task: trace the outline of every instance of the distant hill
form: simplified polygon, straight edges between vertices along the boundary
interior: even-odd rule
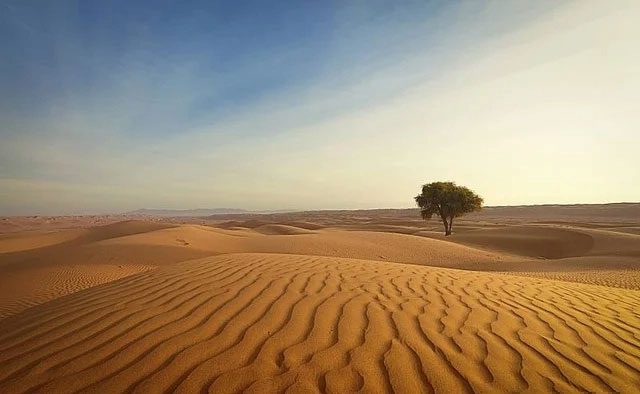
[[[274,214],[292,212],[291,210],[274,210],[256,211],[234,208],[215,208],[207,209],[203,208],[193,209],[146,209],[146,208],[124,213],[125,216],[139,216],[162,217],[207,217],[211,216],[216,217],[222,215],[253,215]]]
[[[177,210],[173,209],[140,209],[126,213],[126,215],[139,215],[144,216],[167,217],[195,217],[232,214],[243,214],[251,212],[243,209],[229,208],[214,208],[212,209],[181,209]]]

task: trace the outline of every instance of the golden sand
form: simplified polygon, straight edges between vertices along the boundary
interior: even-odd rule
[[[366,225],[348,229],[278,223],[220,228],[189,224],[175,225],[131,221],[90,228],[0,235],[0,392],[227,392],[524,392],[636,392],[640,386],[640,284],[637,268],[640,237],[635,233],[589,228],[514,226],[510,231],[489,226],[471,228],[445,240],[434,233],[420,236],[384,231],[366,231]]]

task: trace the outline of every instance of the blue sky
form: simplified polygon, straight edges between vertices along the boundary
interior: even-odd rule
[[[0,214],[115,212],[143,207],[184,208],[228,206],[252,209],[297,209],[406,207],[425,181],[451,179],[475,188],[491,204],[598,202],[640,200],[640,176],[633,144],[638,144],[638,57],[634,39],[640,31],[633,21],[640,16],[638,3],[631,1],[450,2],[257,2],[5,1],[0,4],[0,170]]]

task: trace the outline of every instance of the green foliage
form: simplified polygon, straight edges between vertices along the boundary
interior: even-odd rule
[[[434,182],[423,185],[421,194],[415,197],[415,201],[421,209],[421,215],[423,219],[428,220],[435,214],[441,218],[445,227],[445,235],[450,235],[454,217],[458,217],[470,212],[481,210],[483,199],[466,187],[457,185],[453,182]]]

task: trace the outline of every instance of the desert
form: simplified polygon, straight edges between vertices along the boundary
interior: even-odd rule
[[[421,221],[415,210],[329,211],[198,217],[116,217],[110,224],[79,226],[77,217],[47,231],[11,229],[0,236],[1,297],[0,344],[0,391],[5,392],[242,392],[540,392],[633,392],[640,384],[640,204],[583,207],[563,216],[564,205],[538,222],[528,215],[541,207],[489,208],[465,218],[451,237],[443,237],[437,223]]]
[[[227,0],[152,1],[0,0],[0,393],[276,394],[412,393],[640,393],[640,0],[231,1]]]

